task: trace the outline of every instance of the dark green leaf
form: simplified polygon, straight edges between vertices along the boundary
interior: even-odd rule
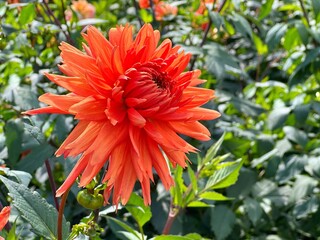
[[[33,192],[23,185],[14,182],[0,175],[0,179],[5,185],[8,188],[10,195],[13,199],[13,204],[19,211],[24,219],[30,223],[36,233],[46,238],[51,239],[56,239],[57,233],[57,223],[58,213],[54,207],[46,202],[37,192]],[[67,239],[69,226],[63,218],[63,239]]]
[[[217,240],[221,240],[226,238],[231,232],[235,223],[236,218],[234,214],[230,209],[223,205],[220,205],[213,208],[212,207],[211,214],[211,221],[210,223],[212,231],[214,232]]]
[[[24,130],[23,124],[21,120],[19,119],[15,119],[17,120],[12,120],[8,121],[5,127],[6,145],[8,149],[9,162],[14,166],[19,158],[22,148],[22,138]]]
[[[287,118],[291,111],[291,108],[287,107],[281,107],[275,109],[269,114],[267,122],[268,124],[269,129],[274,130],[283,126]]]

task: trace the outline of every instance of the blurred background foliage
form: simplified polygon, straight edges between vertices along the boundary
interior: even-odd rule
[[[29,187],[35,190],[53,205],[53,201],[45,165],[51,165],[57,186],[62,183],[76,159],[54,158],[53,153],[72,129],[75,123],[70,116],[44,115],[27,118],[21,115],[24,110],[39,107],[38,96],[44,92],[65,93],[64,89],[56,86],[44,77],[43,72],[58,72],[57,65],[60,61],[58,46],[62,40],[81,48],[81,33],[89,25],[96,25],[104,32],[118,24],[132,23],[138,30],[143,22],[149,22],[162,33],[162,39],[169,38],[176,44],[182,45],[184,50],[194,55],[189,67],[202,69],[202,78],[207,80],[205,87],[215,89],[217,98],[206,107],[217,109],[222,115],[220,119],[207,123],[213,137],[212,142],[196,143],[202,154],[226,132],[219,152],[220,156],[227,154],[227,161],[242,159],[243,163],[237,183],[219,193],[233,200],[225,201],[209,201],[209,207],[186,207],[179,215],[169,233],[187,235],[184,239],[198,239],[202,237],[212,239],[317,239],[320,235],[320,184],[320,0],[233,0],[207,1],[207,10],[199,11],[200,0],[167,1],[178,9],[176,15],[170,14],[159,20],[154,19],[154,12],[149,8],[140,10],[138,1],[95,0],[90,2],[96,9],[94,17],[83,18],[73,9],[71,19],[66,20],[64,12],[72,6],[70,0],[30,1],[6,1],[0,0],[0,25],[0,161],[11,169],[20,170],[18,178],[30,179]],[[161,233],[169,210],[170,194],[165,192],[159,182],[152,189],[152,218],[144,226],[145,235],[151,237]],[[121,228],[128,232],[139,227],[132,217],[133,213],[127,209],[119,209],[117,215],[107,207],[102,212],[99,225],[105,229],[101,237],[127,239],[128,235],[116,233],[121,227],[118,219],[125,222],[129,228]],[[75,197],[78,190],[74,186],[65,213],[66,218],[73,226],[89,213],[77,204]],[[22,237],[29,239],[34,237],[29,227],[18,217],[17,226]],[[0,202],[7,203],[6,188],[1,184]],[[190,172],[179,170],[182,178],[190,182]],[[197,169],[197,156],[191,154],[192,168]]]

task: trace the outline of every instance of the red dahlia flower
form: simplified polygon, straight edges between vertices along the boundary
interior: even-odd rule
[[[113,203],[127,203],[137,178],[141,184],[145,204],[150,204],[150,180],[153,181],[153,167],[158,174],[165,188],[169,189],[173,182],[164,154],[174,167],[176,163],[185,168],[187,158],[185,153],[197,151],[177,134],[183,134],[201,140],[209,140],[210,132],[198,121],[215,119],[221,115],[217,112],[199,107],[214,97],[214,90],[194,87],[204,81],[199,79],[200,71],[183,72],[190,59],[190,54],[186,54],[177,46],[173,47],[170,40],[166,39],[158,46],[160,35],[158,31],[154,31],[150,24],[145,24],[133,40],[132,26],[128,25],[110,29],[109,34],[109,42],[95,27],[89,27],[86,34],[82,35],[89,44],[83,44],[84,53],[66,43],[61,44],[63,64],[58,67],[67,76],[45,74],[50,80],[72,92],[64,96],[47,93],[40,96],[39,100],[49,105],[43,108],[27,111],[27,114],[51,113],[72,114],[79,122],[75,128],[57,151],[55,155],[74,156],[83,154],[64,183],[57,191],[57,196],[62,195],[74,182],[80,175],[80,187],[86,186],[96,176],[107,162],[108,166],[105,176],[102,181],[108,183],[104,195],[106,202],[113,189]]]
[[[10,212],[11,208],[7,206],[3,208],[0,213],[0,231],[4,228],[8,221],[10,214]],[[1,240],[1,236],[0,238]]]

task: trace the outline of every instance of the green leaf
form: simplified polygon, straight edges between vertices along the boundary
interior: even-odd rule
[[[319,206],[319,199],[315,196],[311,196],[310,198],[304,199],[296,204],[293,210],[293,213],[296,218],[299,219],[307,217],[308,215],[314,213],[318,210]]]
[[[51,239],[56,239],[57,233],[57,223],[58,213],[56,209],[51,205],[46,202],[37,192],[33,192],[29,189],[23,185],[12,181],[0,175],[0,179],[5,185],[8,188],[10,196],[13,198],[13,205],[20,213],[23,218],[30,223],[34,231],[41,236]],[[68,235],[69,224],[66,223],[65,219],[63,219],[63,239],[67,239]]]
[[[316,20],[320,12],[320,1],[316,0],[312,0],[312,5],[315,16],[315,18]]]
[[[259,15],[258,19],[261,20],[268,16],[270,13],[272,9],[272,6],[274,2],[274,0],[266,0],[264,4],[262,6],[260,11],[260,15]]]
[[[213,11],[209,11],[209,16],[213,24],[218,30],[219,32],[221,27],[224,23],[224,19],[220,14],[220,13]]]
[[[5,126],[6,145],[8,149],[8,155],[10,164],[15,165],[20,156],[20,155],[22,148],[22,138],[24,130],[23,124],[20,119],[15,119],[17,120],[9,120]]]
[[[141,9],[139,10],[141,18],[143,21],[143,22],[147,23],[151,23],[153,20],[153,18],[151,14],[145,9]]]
[[[190,202],[187,206],[188,207],[210,207],[212,206],[208,204],[201,201],[194,201]]]
[[[271,112],[268,117],[267,122],[269,129],[274,130],[283,126],[286,120],[292,109],[289,107],[280,107],[282,108],[277,108],[272,111]]]
[[[108,225],[116,235],[119,238],[124,240],[128,240],[127,235],[126,233],[130,233],[130,237],[132,237],[128,239],[136,240],[141,240],[141,234],[135,230],[125,223],[117,219],[112,217],[106,216],[108,223]]]
[[[208,191],[203,193],[198,196],[203,199],[209,200],[220,201],[231,200],[231,198],[226,197],[223,195],[219,193],[212,191]]]
[[[25,157],[21,159],[17,165],[17,169],[18,169],[31,173],[35,170],[43,165],[43,163],[53,155],[55,149],[50,145],[48,144],[44,144],[37,146],[31,150],[31,153],[30,153]]]
[[[212,161],[212,160],[216,155],[221,146],[222,142],[223,143],[225,135],[225,133],[222,134],[222,135],[216,143],[214,144],[208,149],[206,154],[202,161],[201,165],[205,164],[211,161]]]
[[[268,53],[268,47],[259,37],[259,36],[253,33],[253,40],[256,48],[259,55],[263,55],[267,53]]]
[[[84,19],[80,20],[77,22],[77,26],[83,26],[92,25],[106,23],[107,21],[108,20],[93,18],[87,18],[89,19]]]
[[[283,129],[283,130],[285,133],[287,138],[292,141],[302,146],[303,147],[305,147],[308,141],[308,138],[305,132],[297,129],[291,126],[285,126]]]
[[[223,47],[215,43],[210,43],[210,45],[206,45],[204,48],[208,49],[208,52],[206,60],[206,64],[209,72],[215,75],[218,79],[222,79],[228,76],[228,71],[226,70],[232,69],[236,69],[240,71],[241,70],[239,66],[238,61],[235,57],[228,53],[226,49]]]
[[[245,37],[251,39],[253,38],[252,33],[252,29],[249,23],[246,18],[245,18],[239,14],[235,13],[233,13],[232,20],[234,25],[238,32],[242,34]]]
[[[213,189],[224,188],[229,186],[235,183],[238,177],[243,161],[239,160],[238,160],[234,162],[229,162],[228,165],[221,166],[221,168],[214,172],[214,173],[208,180],[206,184],[205,189]]]
[[[21,25],[25,25],[31,22],[35,18],[36,14],[35,5],[33,4],[28,4],[28,5],[22,8],[19,18],[19,22]]]
[[[196,193],[197,193],[198,190],[198,186],[197,179],[193,170],[191,167],[192,166],[188,166],[187,171],[188,169],[188,173],[190,180],[191,183],[190,183],[195,194]]]
[[[230,209],[223,205],[219,205],[211,209],[211,219],[210,223],[212,231],[214,232],[217,240],[221,240],[226,238],[231,232],[235,223],[236,219],[234,214]]]
[[[154,238],[149,240],[205,240],[208,238],[204,238],[200,235],[196,233],[191,233],[189,234],[188,234],[184,236],[167,235],[163,235],[157,236]]]
[[[131,214],[133,218],[137,221],[138,225],[141,227],[147,222],[151,219],[152,215],[151,211],[149,206],[145,206],[142,198],[135,193],[132,193],[128,202],[125,207]]]
[[[183,202],[182,195],[186,189],[186,187],[183,182],[182,173],[183,175],[183,170],[181,166],[177,166],[174,173],[174,177],[175,185],[171,188],[170,192],[171,191],[173,196],[173,200],[174,204],[178,206],[182,206],[182,200]]]
[[[263,213],[263,211],[260,205],[256,200],[249,197],[244,200],[244,208],[245,208],[247,213],[248,213],[249,218],[253,224],[255,227],[261,217]]]
[[[311,63],[317,59],[320,53],[320,48],[318,47],[307,52],[307,53],[302,63],[298,65],[294,71],[291,75],[288,82],[290,87],[302,82],[305,78],[303,78],[299,75],[302,74],[303,74]]]
[[[275,49],[276,45],[280,43],[282,37],[283,37],[287,30],[287,25],[284,23],[276,23],[267,33],[266,38],[265,40],[268,46],[268,49],[272,51]]]

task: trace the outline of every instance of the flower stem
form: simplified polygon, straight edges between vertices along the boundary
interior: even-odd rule
[[[164,228],[162,232],[163,235],[168,235],[171,229],[172,225],[174,221],[178,215],[180,211],[181,208],[176,208],[178,207],[173,206],[173,204],[170,204],[170,209],[167,220],[165,224]]]
[[[209,21],[204,34],[202,40],[199,45],[200,49],[205,43],[212,24],[213,23],[210,17],[210,14],[209,16]],[[196,62],[198,55],[195,55],[191,61],[190,64],[189,71],[192,71],[194,67],[195,62]],[[227,1],[228,0],[223,0],[223,1],[220,5],[217,11],[219,13],[220,13]]]
[[[43,3],[48,14],[50,16],[53,18],[53,23],[59,27],[64,35],[65,35],[66,38],[68,43],[72,45],[74,45],[74,43],[72,39],[69,34],[69,32],[66,32],[63,28],[61,22],[57,19],[46,1],[43,1]]]
[[[45,160],[45,164],[48,175],[51,188],[51,189],[53,196],[55,204],[56,209],[59,210],[59,205],[58,200],[56,196],[56,187],[52,173],[51,167],[49,161],[47,160],[49,159]]]
[[[139,12],[139,8],[137,3],[136,0],[132,0],[133,2],[133,3],[135,10],[136,14],[140,27],[142,27],[143,23],[141,18],[140,17]]]
[[[65,206],[69,191],[70,191],[70,187],[62,196],[62,197],[59,209],[58,216],[58,240],[62,240],[62,227],[63,215]]]

